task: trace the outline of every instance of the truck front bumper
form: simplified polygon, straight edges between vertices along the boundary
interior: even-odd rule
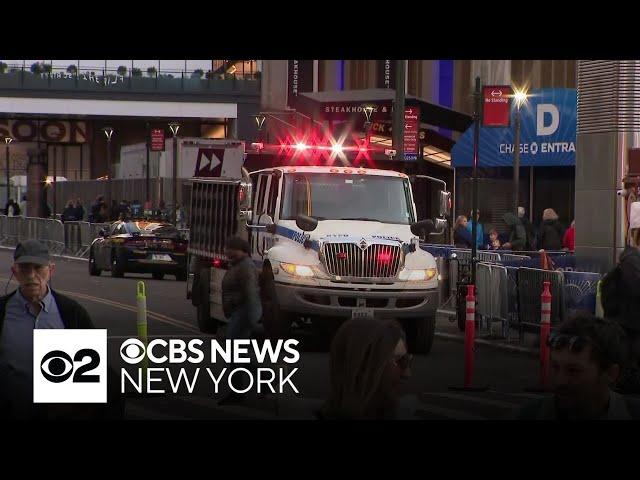
[[[373,308],[374,317],[387,318],[408,318],[434,316],[439,303],[439,293],[437,289],[423,290],[386,290],[382,291],[323,288],[276,283],[276,290],[280,307],[284,311],[302,315],[339,317],[348,318],[352,316],[352,311],[359,307]]]

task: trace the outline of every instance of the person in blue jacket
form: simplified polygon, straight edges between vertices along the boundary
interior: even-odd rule
[[[480,213],[478,209],[475,217],[475,221],[477,221],[476,242],[476,247],[479,249],[483,248],[484,244],[484,234],[483,225],[479,221],[479,215]],[[472,236],[473,220],[473,211],[467,223],[467,229]]]

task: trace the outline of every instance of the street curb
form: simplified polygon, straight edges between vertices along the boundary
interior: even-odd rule
[[[69,256],[65,255],[54,254],[50,254],[50,256],[67,260],[74,261],[86,262],[89,260],[88,259],[80,257]],[[0,249],[9,250],[13,250],[16,248],[14,247],[4,246],[0,246]]]
[[[481,345],[500,350],[523,354],[534,357],[538,357],[539,354],[537,349],[523,347],[493,342],[483,339],[476,338],[474,342],[477,345]],[[454,341],[458,343],[464,343],[464,337],[460,335],[451,334],[439,332],[435,332],[435,336],[447,340]]]

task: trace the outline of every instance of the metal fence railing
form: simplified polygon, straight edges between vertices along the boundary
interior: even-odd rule
[[[43,242],[49,249],[52,254],[64,254],[82,257],[88,256],[88,251],[93,239],[97,238],[101,229],[110,225],[109,223],[91,224],[87,222],[68,222],[64,223],[55,219],[24,217],[23,216],[11,217],[0,215],[0,244],[12,247],[27,239],[37,239]]]
[[[541,297],[544,281],[548,279],[551,283],[552,303],[552,326],[556,325],[570,315],[578,311],[596,312],[597,285],[603,274],[594,262],[581,262],[580,258],[566,252],[551,252],[553,270],[542,270],[540,252],[500,252],[478,251],[476,277],[477,311],[481,326],[486,326],[491,332],[493,323],[501,321],[503,337],[509,338],[509,333],[512,328],[518,329],[520,342],[524,341],[524,331],[537,331],[540,325]],[[422,248],[436,257],[438,270],[447,283],[440,286],[442,302],[437,312],[448,316],[460,315],[460,308],[456,309],[456,302],[460,303],[470,276],[471,264],[471,251],[442,245],[421,244]]]

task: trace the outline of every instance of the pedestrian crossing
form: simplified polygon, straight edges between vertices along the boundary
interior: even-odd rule
[[[247,398],[242,404],[221,406],[217,405],[218,398],[208,397],[200,395],[179,395],[154,398],[143,398],[127,399],[125,419],[188,420],[311,420],[315,418],[315,412],[323,405],[323,399],[290,396],[278,397]],[[542,394],[488,391],[475,392],[457,391],[433,391],[410,396],[403,399],[400,405],[400,418],[405,419],[432,420],[492,420],[507,419],[519,408],[531,401],[542,398]]]

